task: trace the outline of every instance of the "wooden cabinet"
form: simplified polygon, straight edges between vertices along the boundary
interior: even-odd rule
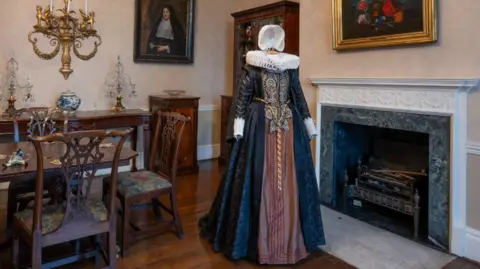
[[[178,166],[177,175],[184,175],[198,172],[197,155],[197,143],[198,121],[198,106],[200,97],[188,96],[180,96],[176,97],[168,96],[157,95],[153,96],[149,96],[149,109],[152,113],[151,130],[154,131],[157,123],[157,119],[156,112],[160,111],[167,111],[178,112],[186,116],[190,117],[191,121],[185,126],[178,154]]]
[[[288,1],[281,1],[274,3],[230,14],[234,17],[234,56],[233,91],[237,89],[236,85],[242,70],[242,66],[245,65],[245,56],[248,51],[258,49],[258,42],[257,37],[260,30],[264,25],[275,24],[282,26],[285,31],[285,47],[284,52],[292,54],[299,55],[299,3]],[[222,96],[222,100],[221,113],[222,117],[221,136],[221,152],[219,160],[222,161],[228,159],[228,146],[225,142],[226,134],[226,130],[228,123],[228,117],[232,100],[230,96]]]
[[[231,14],[234,18],[234,72],[233,89],[236,89],[236,84],[241,73],[242,66],[245,64],[246,54],[249,50],[258,50],[258,33],[263,26],[271,24],[277,24],[283,27],[285,31],[285,47],[284,52],[292,54],[299,55],[299,3],[288,1],[279,1],[274,3],[238,12]]]

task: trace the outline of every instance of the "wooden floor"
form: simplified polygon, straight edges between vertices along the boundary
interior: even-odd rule
[[[129,257],[118,260],[118,269],[142,269],[147,268],[176,269],[220,269],[239,268],[243,269],[256,268],[267,268],[266,266],[258,266],[247,261],[232,262],[220,254],[213,253],[210,244],[198,236],[197,220],[207,212],[214,197],[221,177],[221,169],[216,165],[216,161],[201,162],[199,174],[185,177],[180,180],[178,198],[185,234],[184,239],[178,239],[173,232],[144,240],[137,243],[132,247]],[[350,269],[354,267],[326,253],[319,253],[292,267],[268,266],[268,268],[329,269]],[[444,269],[480,269],[480,267],[464,260],[458,258]],[[0,269],[10,268],[9,257],[8,253],[1,253],[0,258]],[[92,268],[89,260],[81,264],[68,266],[65,268]],[[0,212],[0,219],[4,220],[5,212]]]

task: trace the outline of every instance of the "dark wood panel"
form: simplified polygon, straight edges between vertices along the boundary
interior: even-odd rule
[[[178,112],[190,118],[191,120],[185,127],[178,155],[178,169],[177,171],[178,175],[184,175],[194,173],[198,171],[197,156],[197,144],[198,122],[198,105],[200,97],[190,96],[180,96],[176,97],[159,95],[157,96],[149,96],[149,109],[153,114],[151,126],[155,126],[157,121],[156,112],[160,111],[173,111]]]

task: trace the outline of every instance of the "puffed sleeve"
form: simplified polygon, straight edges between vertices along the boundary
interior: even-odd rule
[[[314,123],[309,110],[308,105],[304,96],[304,94],[299,80],[298,69],[290,71],[290,78],[291,80],[293,97],[296,105],[302,117],[307,131],[310,138],[314,137],[318,135],[317,130]]]

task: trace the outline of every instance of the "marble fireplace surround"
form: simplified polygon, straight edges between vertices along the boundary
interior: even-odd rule
[[[317,99],[316,120],[319,133],[322,125],[322,106],[328,106],[374,110],[379,111],[402,112],[441,116],[451,117],[450,150],[450,211],[449,232],[450,236],[449,251],[454,254],[461,256],[472,256],[468,254],[475,252],[475,246],[468,241],[468,228],[466,224],[467,168],[467,100],[469,91],[478,88],[478,81],[474,79],[435,79],[367,78],[322,78],[320,79],[311,79],[311,83],[317,87]],[[316,173],[319,180],[322,147],[320,137],[316,142]]]

